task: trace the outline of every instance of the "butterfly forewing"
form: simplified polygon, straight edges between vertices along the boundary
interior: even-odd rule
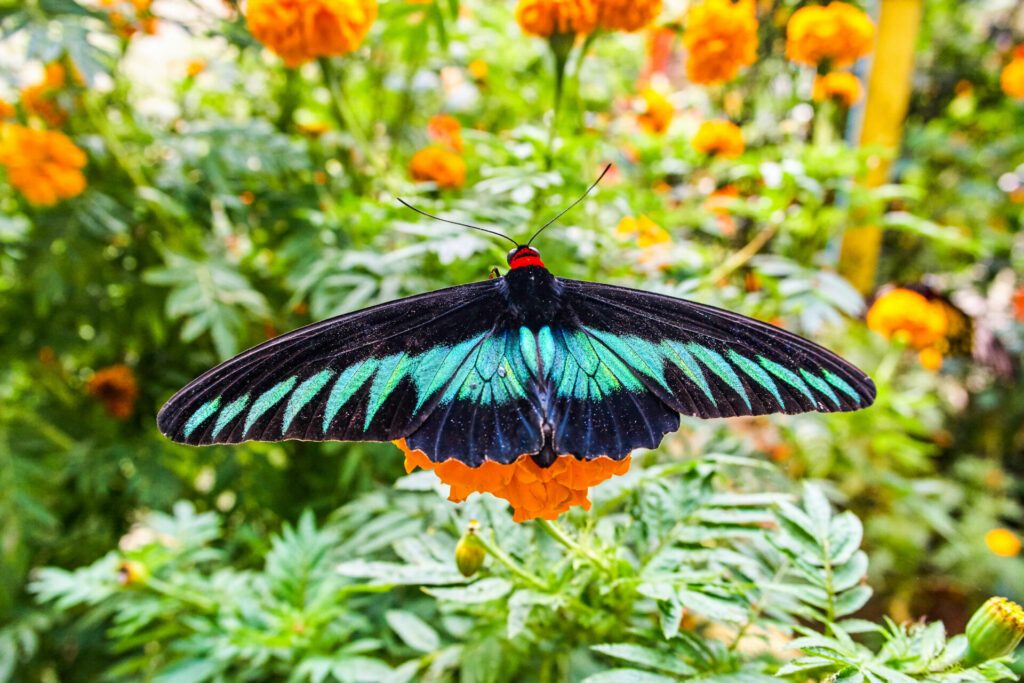
[[[872,404],[876,387],[862,371],[824,348],[784,330],[731,312],[698,303],[620,287],[563,280],[562,284],[580,323],[600,353],[613,353],[649,391],[679,413],[707,418],[773,413],[830,412],[855,410]]]
[[[412,297],[310,325],[262,344],[218,366],[186,386],[165,405],[158,416],[158,427],[172,440],[190,444],[236,443],[247,440],[389,440],[409,435],[442,397],[450,375],[492,332],[503,303],[496,283],[488,280]]]

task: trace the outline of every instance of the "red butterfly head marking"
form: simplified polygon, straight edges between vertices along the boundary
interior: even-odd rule
[[[519,246],[509,252],[507,258],[508,263],[511,269],[515,269],[525,267],[537,267],[546,268],[540,257],[539,251],[529,246]]]

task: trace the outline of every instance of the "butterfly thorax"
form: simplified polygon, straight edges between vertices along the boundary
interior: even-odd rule
[[[537,329],[560,321],[568,314],[562,299],[562,288],[559,280],[544,267],[540,266],[513,267],[503,278],[503,291],[508,303],[508,310],[512,324]]]

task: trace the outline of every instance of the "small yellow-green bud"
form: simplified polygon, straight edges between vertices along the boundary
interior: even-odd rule
[[[126,586],[133,586],[145,583],[149,577],[149,571],[147,567],[140,562],[132,560],[123,560],[118,567],[118,580],[121,585]]]
[[[467,577],[474,575],[481,567],[486,555],[486,549],[477,535],[480,525],[476,520],[471,520],[465,532],[456,545],[455,554],[456,564],[461,574]]]
[[[993,597],[988,600],[973,614],[966,627],[966,634],[968,642],[968,649],[963,661],[965,666],[972,666],[988,660],[1003,657],[1012,653],[1024,637],[1024,608],[1009,599],[998,597]]]

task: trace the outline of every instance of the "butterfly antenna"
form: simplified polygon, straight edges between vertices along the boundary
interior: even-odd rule
[[[613,166],[609,163],[598,177],[588,188],[582,195],[566,208],[536,231],[526,244],[529,247],[533,240],[545,229],[557,221],[564,215],[587,197],[591,193]]]
[[[401,198],[396,198],[401,204],[417,213],[437,221],[481,231],[507,240],[517,247],[520,246],[515,240],[503,234],[496,231],[468,224],[439,217],[422,210],[410,204]]]

